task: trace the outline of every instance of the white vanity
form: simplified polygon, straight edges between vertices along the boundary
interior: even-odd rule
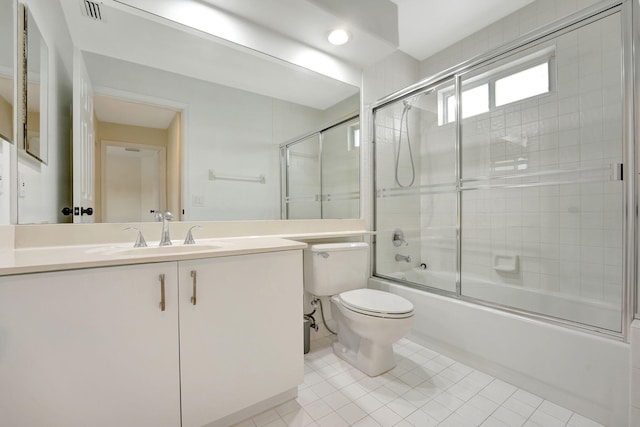
[[[3,425],[15,427],[25,426],[117,426],[190,427],[228,425],[292,398],[303,379],[302,310],[302,243],[276,238],[242,238],[211,241],[207,249],[150,251],[132,254],[121,245],[116,247],[84,246],[24,249],[4,252],[0,266],[0,417]]]

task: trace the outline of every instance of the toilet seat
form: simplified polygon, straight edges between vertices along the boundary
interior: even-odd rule
[[[371,316],[383,318],[394,318],[399,319],[413,316],[413,304],[404,298],[392,293],[366,288],[344,292],[338,295],[339,300],[345,308],[355,312]]]

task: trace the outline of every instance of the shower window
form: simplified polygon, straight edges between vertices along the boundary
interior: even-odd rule
[[[593,20],[578,24],[453,75],[449,81],[374,107],[375,153],[375,215],[376,237],[374,274],[420,288],[437,289],[471,301],[594,328],[606,333],[621,333],[624,284],[624,231],[623,130],[622,31],[619,11]],[[456,105],[456,93],[462,94],[462,106]],[[405,239],[397,239],[397,230],[401,230]]]
[[[548,93],[552,90],[553,76],[555,72],[555,45],[542,49],[537,49],[532,53],[516,59],[512,59],[498,66],[492,66],[484,73],[466,81],[462,93],[462,119],[485,113],[507,104],[523,100]],[[439,105],[440,115],[439,124],[453,123],[456,119],[457,106],[454,87],[449,87],[441,91],[440,95],[441,101]]]
[[[285,144],[281,148],[282,192],[282,218],[287,219],[324,219],[355,218],[359,217],[359,151],[360,146],[359,118],[355,117],[302,138]]]

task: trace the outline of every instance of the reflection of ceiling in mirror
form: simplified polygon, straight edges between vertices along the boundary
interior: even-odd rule
[[[102,122],[105,122],[159,129],[167,129],[171,123],[176,114],[175,110],[168,109],[151,105],[137,103],[109,97],[99,96],[94,96],[94,109],[97,119]]]
[[[102,4],[107,17],[106,22],[97,22],[83,16],[76,0],[61,0],[73,42],[82,50],[195,78],[323,110],[357,93],[358,88],[296,66],[263,55],[251,54],[213,41],[211,36],[198,35],[134,15]]]

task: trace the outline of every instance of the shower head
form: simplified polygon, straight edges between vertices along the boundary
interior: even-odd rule
[[[409,100],[405,100],[407,99],[403,100],[404,110],[407,111],[411,109],[413,105],[413,104],[408,101]]]

